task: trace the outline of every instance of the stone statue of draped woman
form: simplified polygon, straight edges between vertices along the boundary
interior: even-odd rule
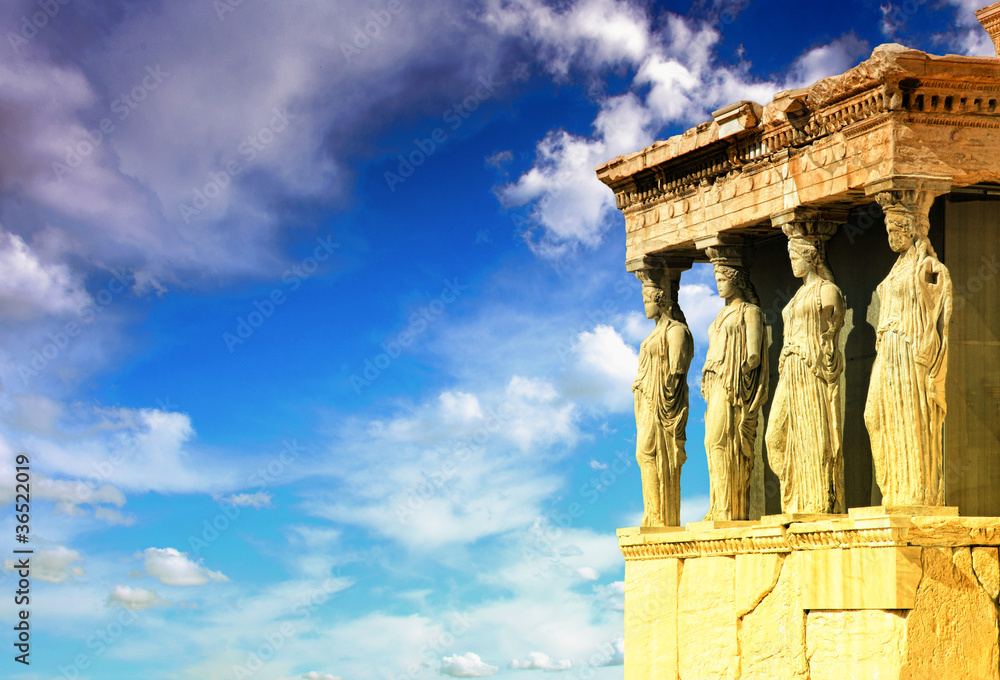
[[[656,319],[656,327],[640,345],[638,371],[633,386],[636,424],[637,428],[636,455],[641,475],[644,512],[641,526],[677,526],[680,522],[680,481],[681,467],[686,459],[685,447],[688,412],[688,396],[687,373],[693,354],[693,339],[680,309],[665,291],[653,286],[643,286],[644,304],[647,318]]]
[[[948,270],[939,260],[927,237],[927,216],[890,208],[885,213],[890,246],[899,256],[886,279],[878,285],[879,315],[876,338],[876,353],[864,415],[871,442],[877,482],[883,494],[883,504],[889,506],[944,505],[943,456],[943,425],[946,411],[945,390],[949,324],[952,301],[952,286]]]
[[[743,520],[749,517],[749,484],[754,462],[754,449],[759,411],[767,396],[768,372],[764,316],[759,306],[759,300],[744,268],[719,263],[713,256],[719,293],[726,300],[726,304],[709,328],[709,346],[702,376],[702,394],[707,403],[705,419],[705,443],[710,481],[710,508],[705,520]]]
[[[766,438],[768,459],[781,484],[782,511],[789,513],[839,513],[844,511],[842,440],[843,428],[840,378],[844,368],[844,358],[839,346],[839,334],[843,324],[846,304],[842,293],[833,281],[833,275],[826,264],[821,242],[815,239],[791,238],[788,246],[793,274],[803,280],[803,284],[783,310],[784,342],[779,361],[779,377],[769,416]]]

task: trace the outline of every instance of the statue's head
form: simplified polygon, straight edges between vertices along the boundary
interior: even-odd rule
[[[749,278],[747,271],[742,267],[738,267],[722,264],[715,264],[715,277],[720,297],[728,300],[739,293],[743,299],[754,304],[759,304],[755,289]]]
[[[912,246],[916,238],[921,235],[916,216],[911,213],[901,210],[888,210],[885,214],[885,221],[889,244],[891,249],[896,252],[905,252]],[[926,229],[922,234],[926,236]]]
[[[642,288],[644,307],[646,317],[650,319],[655,319],[665,314],[669,315],[672,303],[668,294],[660,288],[650,285],[644,285]]]
[[[794,276],[802,278],[811,272],[815,273],[825,280],[833,281],[832,273],[826,261],[823,242],[817,237],[794,237],[789,239],[788,248],[792,271]]]

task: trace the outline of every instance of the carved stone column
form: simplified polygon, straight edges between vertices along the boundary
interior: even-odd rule
[[[844,513],[843,454],[843,410],[841,402],[841,378],[845,362],[839,341],[847,303],[835,281],[826,257],[826,242],[847,219],[848,210],[797,208],[774,215],[772,225],[782,228],[789,240],[788,248],[792,272],[804,282],[782,311],[784,338],[778,366],[779,376],[771,407],[766,434],[768,461],[781,483],[782,512],[797,515]]]
[[[655,320],[657,325],[640,346],[638,371],[633,387],[637,431],[636,456],[641,476],[644,511],[642,527],[680,526],[680,480],[681,468],[686,459],[686,426],[688,415],[688,395],[687,374],[693,354],[693,340],[678,302],[680,275],[692,263],[647,256],[633,270],[641,283],[646,317]]]
[[[879,318],[876,333],[876,353],[865,410],[865,421],[870,436],[877,481],[882,491],[884,506],[940,506],[944,504],[943,465],[943,427],[946,411],[945,385],[948,348],[948,330],[952,304],[952,286],[948,269],[940,262],[928,238],[928,214],[935,196],[949,190],[950,181],[929,177],[893,177],[865,188],[883,208],[890,247],[900,255],[888,275],[878,286]]]
[[[710,480],[710,507],[705,519],[713,521],[747,520],[749,516],[749,489],[755,454],[754,447],[759,413],[768,393],[766,329],[763,313],[744,260],[744,247],[737,245],[718,245],[705,248],[714,268],[720,297],[727,302],[709,329],[709,346],[702,376],[702,392],[707,404],[705,419],[705,444]]]

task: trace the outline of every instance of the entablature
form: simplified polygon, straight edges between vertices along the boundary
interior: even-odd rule
[[[713,120],[633,154],[618,157],[597,169],[598,178],[615,191],[616,203],[626,218],[628,261],[635,262],[648,253],[665,252],[695,260],[704,259],[696,242],[717,234],[755,239],[774,233],[771,215],[800,206],[827,206],[844,209],[873,202],[870,187],[896,177],[910,176],[934,179],[955,188],[1000,181],[1000,58],[936,56],[892,44],[879,46],[868,60],[846,73],[819,81],[809,88],[778,93],[767,106],[742,101],[713,113]]]

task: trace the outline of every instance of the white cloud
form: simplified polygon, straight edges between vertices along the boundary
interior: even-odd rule
[[[341,536],[341,531],[331,528],[301,525],[290,528],[289,540],[293,545],[304,546],[306,549],[313,550],[326,547],[337,543]]]
[[[565,401],[549,381],[538,378],[530,378],[514,375],[506,385],[504,406],[506,415],[506,422],[503,429],[503,436],[511,440],[523,450],[538,446],[561,444],[572,445],[576,442],[578,434],[575,422],[575,405]]]
[[[86,507],[93,513],[94,517],[110,524],[128,525],[132,520],[116,510],[126,504],[126,497],[118,488],[102,482],[100,475],[93,474],[88,478],[73,480],[53,479],[37,468],[32,473],[33,500],[50,501],[55,504],[54,513],[76,517],[88,515]],[[0,429],[0,504],[13,502],[15,495],[14,469],[15,451],[32,451],[31,447],[15,446]],[[44,407],[51,402],[47,400],[28,399],[27,404],[39,404]],[[49,462],[43,457],[30,457],[37,466]],[[48,418],[43,417],[44,427],[48,427]]]
[[[577,441],[576,408],[547,380],[514,375],[502,388],[473,394],[453,390],[380,420],[343,425],[334,448],[338,457],[323,471],[341,482],[335,491],[310,497],[302,507],[317,517],[365,527],[423,552],[456,543],[465,543],[530,525],[538,514],[540,502],[563,483],[547,466]],[[392,461],[386,459],[386,451],[392,451]]]
[[[583,579],[589,581],[594,581],[600,579],[600,573],[592,567],[584,566],[576,569],[576,573]]]
[[[135,523],[135,519],[132,515],[127,515],[116,509],[104,507],[97,507],[94,511],[94,518],[105,521],[108,525],[126,526],[130,526]]]
[[[972,56],[996,57],[996,52],[993,43],[975,16],[975,11],[987,5],[986,0],[947,0],[934,6],[935,10],[948,8],[950,16],[941,23],[943,30],[933,34],[932,39],[936,45],[942,46],[950,52]],[[881,29],[886,38],[898,43],[903,43],[907,40],[898,34],[905,32],[914,7],[911,3],[900,3],[888,2],[880,5],[882,16]]]
[[[560,257],[576,244],[593,247],[600,243],[610,211],[614,206],[614,196],[596,178],[593,169],[606,154],[603,142],[595,141],[560,130],[550,132],[537,146],[535,166],[514,182],[498,188],[498,196],[506,209],[531,204],[531,220],[542,227],[542,233],[536,234],[529,229],[523,236],[534,251],[546,257]]]
[[[593,400],[607,408],[619,412],[631,410],[633,400],[631,389],[638,367],[638,353],[628,345],[613,327],[599,324],[592,330],[578,333],[571,349],[576,360],[566,379],[568,396]]]
[[[941,36],[944,40],[953,44],[963,53],[969,56],[997,57],[996,49],[990,37],[982,27],[975,19],[974,10],[987,5],[983,0],[950,0],[958,6],[957,14],[959,18],[953,31],[954,37],[947,35]]]
[[[465,678],[487,677],[497,673],[500,668],[484,663],[477,654],[470,652],[463,655],[456,655],[442,658],[440,673],[454,677]]]
[[[596,460],[591,460],[589,464],[590,468],[594,470],[604,470],[608,469],[609,465],[605,463],[602,463]]]
[[[625,594],[624,581],[619,581],[604,585],[594,585],[595,600],[601,604],[602,608],[614,611],[624,611],[624,596]]]
[[[620,638],[611,643],[609,652],[605,661],[601,662],[602,667],[620,666],[624,664],[624,655],[625,651],[624,644],[624,639]]]
[[[468,393],[444,391],[439,397],[442,417],[447,422],[451,424],[464,424],[476,422],[482,419],[484,415],[477,396]]]
[[[221,499],[224,503],[235,506],[244,507],[251,507],[255,509],[268,508],[273,507],[272,496],[269,492],[254,492],[252,493],[245,493],[233,494]]]
[[[165,285],[215,284],[219,276],[279,274],[287,264],[282,255],[278,196],[330,204],[351,201],[352,161],[390,124],[440,98],[458,101],[475,88],[479,74],[506,73],[501,44],[515,39],[494,20],[453,1],[404,7],[360,55],[346,60],[341,45],[353,43],[353,31],[370,19],[371,4],[361,1],[242,4],[220,22],[212,5],[196,0],[177,0],[153,11],[141,8],[125,13],[99,5],[87,16],[108,40],[87,43],[72,22],[51,21],[39,37],[0,64],[0,108],[5,112],[0,165],[0,190],[26,205],[6,226],[29,243],[43,230],[50,234],[54,250],[92,266],[103,263],[134,268],[139,286],[154,290]],[[575,53],[608,60],[642,53],[641,33],[632,32],[628,5],[593,1],[573,14]],[[38,10],[32,3],[8,3],[0,11],[4,25],[20,26],[22,14]],[[197,192],[210,196],[195,216],[182,214],[180,204],[194,205]],[[47,45],[83,45],[68,60],[62,46],[51,55]],[[141,100],[126,108],[119,93],[142,92]],[[259,136],[269,142],[253,148],[246,140]],[[103,119],[112,129],[95,133]],[[226,171],[230,162],[239,164],[235,175]],[[277,110],[286,121],[274,125]]]
[[[785,84],[788,88],[806,87],[825,77],[840,74],[852,68],[870,55],[871,48],[868,42],[857,37],[856,33],[852,32],[844,35],[827,44],[816,47],[798,57],[792,64],[788,78]]]
[[[572,660],[564,659],[558,661],[547,654],[540,652],[533,651],[528,654],[527,658],[520,660],[515,659],[510,662],[509,667],[516,670],[540,670],[552,672],[572,670],[573,666]]]
[[[23,434],[16,443],[22,449],[36,452],[47,474],[87,481],[52,481],[52,487],[77,500],[63,510],[74,514],[76,504],[106,502],[121,507],[125,501],[119,489],[140,493],[154,491],[163,493],[211,491],[235,487],[239,479],[234,466],[212,462],[207,456],[190,456],[197,437],[188,414],[155,409],[103,408],[79,407],[57,432],[42,434]],[[74,432],[71,437],[62,432]]]
[[[710,500],[708,496],[704,495],[684,497],[681,498],[680,519],[681,524],[703,520],[709,508]]]
[[[182,553],[172,548],[149,548],[140,553],[144,558],[144,564],[147,574],[157,579],[165,585],[178,586],[194,586],[206,584],[210,581],[223,582],[230,580],[220,572],[214,572],[191,560],[186,553]]]
[[[84,561],[77,551],[69,549],[63,546],[56,546],[52,548],[40,548],[30,557],[31,577],[50,583],[61,583],[75,577],[84,576],[85,570],[75,563]],[[16,571],[16,561],[12,559],[5,559],[2,567],[6,571]]]
[[[5,272],[0,282],[0,317],[22,319],[43,315],[66,315],[79,313],[91,300],[81,282],[75,278],[66,264],[44,264],[19,236],[0,231],[0,271]]]
[[[704,283],[696,283],[692,284],[682,284],[679,289],[678,299],[679,305],[684,314],[696,345],[707,348],[709,327],[724,306],[724,301],[719,296],[717,290]]]
[[[170,606],[170,602],[161,598],[153,591],[140,588],[132,588],[127,586],[117,585],[106,600],[106,606],[119,606],[125,609],[134,610],[142,610],[160,606]]]
[[[323,674],[315,671],[311,671],[306,673],[301,676],[304,680],[344,680],[340,676],[336,676],[329,674]]]
[[[595,96],[599,109],[589,137],[560,129],[551,131],[536,145],[534,165],[514,181],[495,189],[503,207],[523,209],[529,216],[523,235],[536,254],[555,260],[581,247],[596,248],[611,224],[621,224],[611,191],[597,180],[593,169],[616,156],[641,150],[672,125],[691,126],[709,119],[711,110],[744,99],[766,103],[776,91],[805,85],[855,66],[869,51],[869,44],[850,33],[800,55],[783,81],[761,81],[749,75],[749,63],[721,64],[716,54],[722,36],[715,27],[668,12],[660,29],[643,20],[633,20],[631,27],[645,47],[626,62],[636,68],[632,83],[634,91],[612,96]],[[556,72],[564,72],[575,54],[560,41],[536,35],[558,55]],[[521,14],[525,21],[537,11],[533,4],[522,2],[510,5],[509,14]],[[586,67],[600,73],[615,59],[590,59],[583,62]],[[567,30],[565,38],[575,45],[572,30]]]
[[[618,64],[635,64],[648,49],[649,21],[640,8],[625,2],[613,0],[585,0],[556,9],[540,0],[516,0],[509,2],[489,0],[485,20],[501,34],[525,38],[532,43],[549,71],[557,76],[565,76],[574,63],[590,70]]]
[[[646,318],[644,314],[636,311],[631,311],[626,314],[620,324],[621,334],[624,339],[631,343],[641,343],[652,331],[655,325],[654,321]]]
[[[99,485],[92,480],[81,481],[55,480],[39,473],[35,479],[36,497],[56,503],[55,512],[72,516],[85,514],[80,505],[91,505],[96,515],[99,510],[111,510],[105,506],[110,505],[120,509],[126,502],[126,498],[120,490],[108,484]]]

